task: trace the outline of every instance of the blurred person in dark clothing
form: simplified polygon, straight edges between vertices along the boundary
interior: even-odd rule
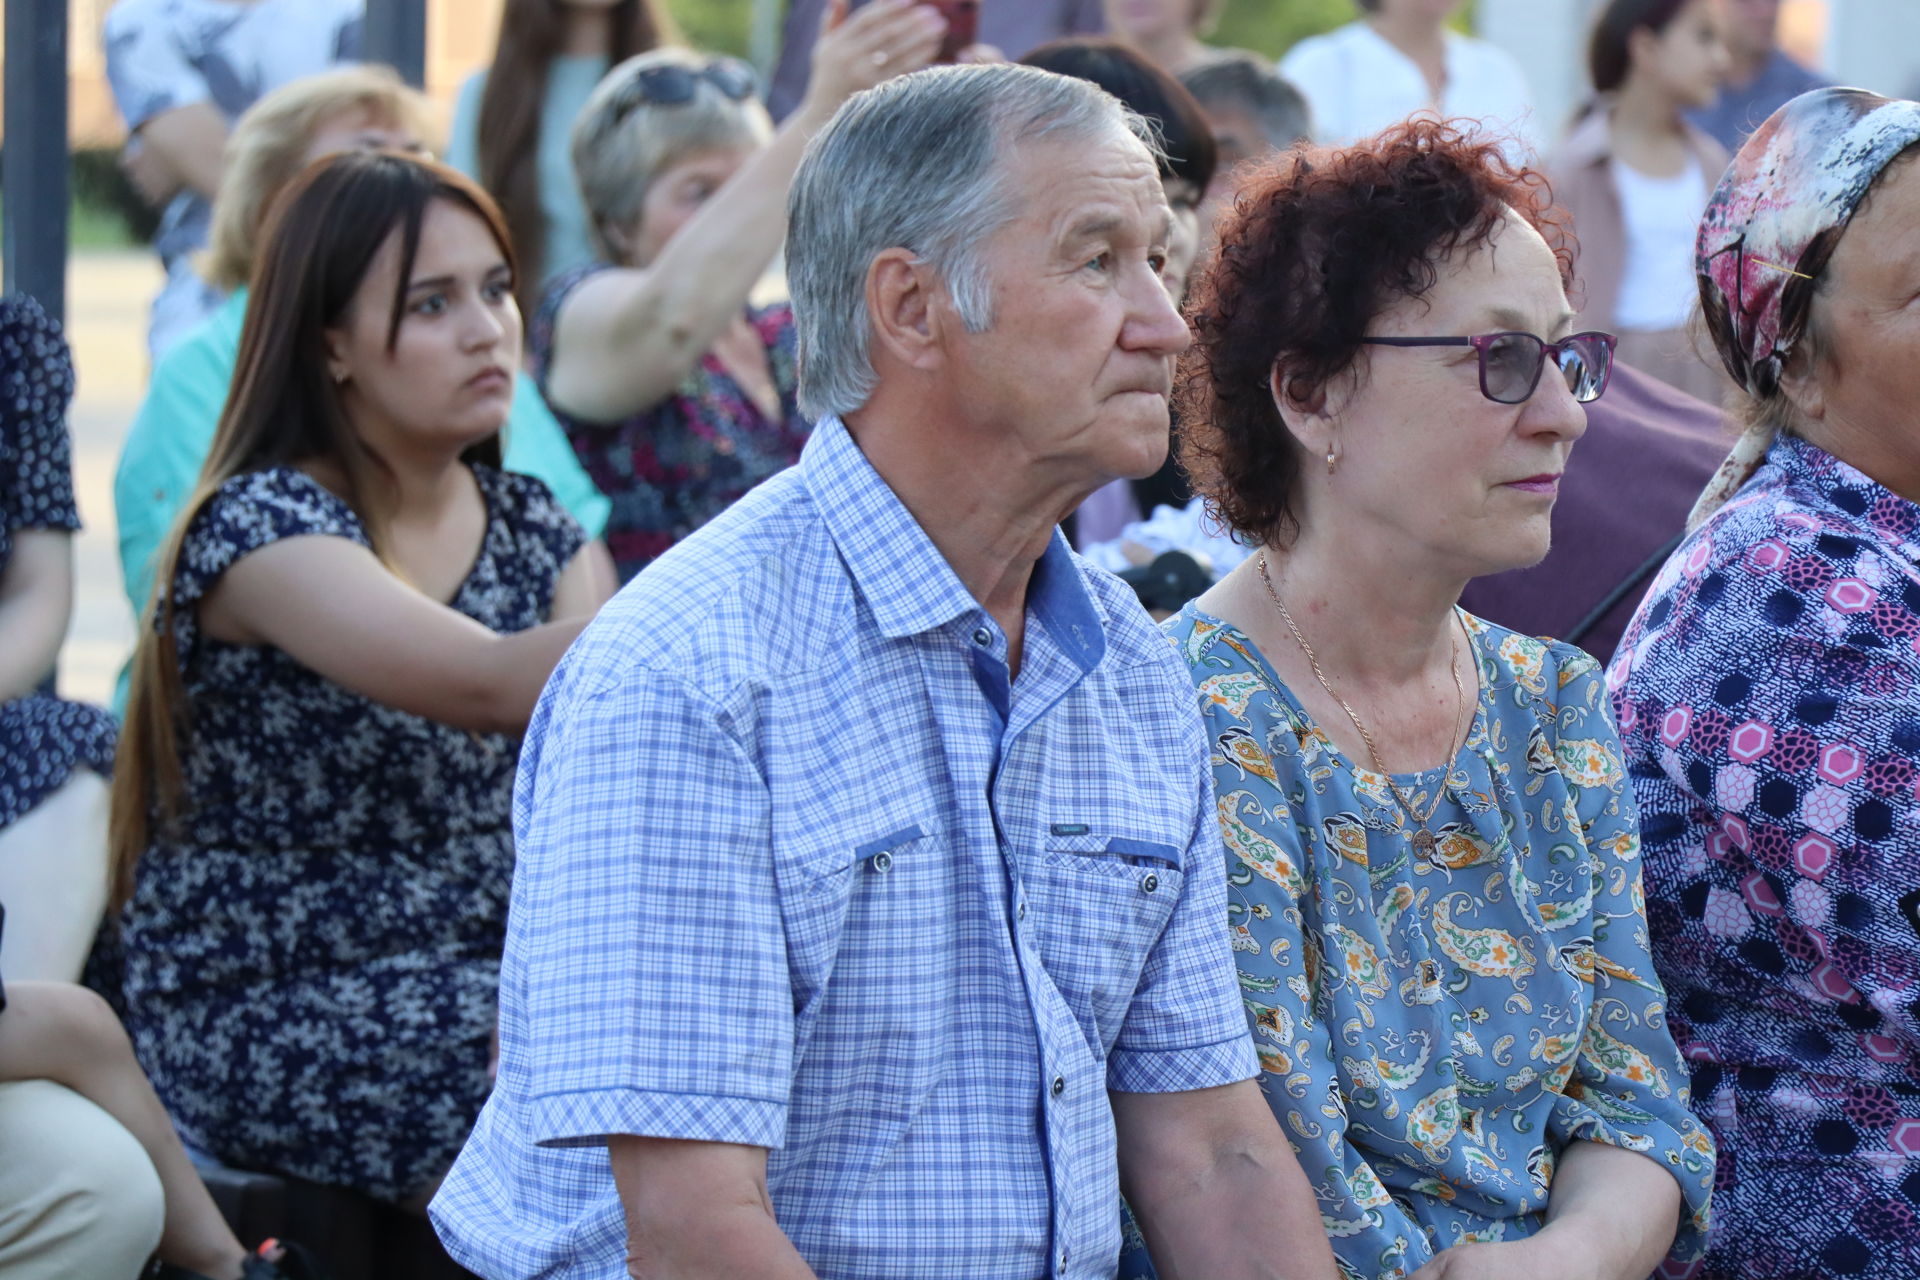
[[[1730,153],[1738,149],[1755,127],[1787,101],[1806,91],[1830,83],[1788,56],[1776,43],[1781,0],[1723,0],[1722,33],[1731,64],[1715,104],[1687,113],[1690,122],[1720,142]]]
[[[1289,147],[1312,136],[1311,110],[1299,90],[1262,60],[1253,56],[1234,56],[1207,63],[1181,75],[1180,80],[1199,105],[1213,131],[1218,161],[1213,180],[1203,198],[1203,211],[1231,195],[1234,186],[1229,177],[1238,165]]]

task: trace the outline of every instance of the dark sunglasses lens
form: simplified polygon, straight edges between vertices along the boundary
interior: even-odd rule
[[[656,104],[673,105],[690,101],[695,94],[695,72],[683,66],[667,65],[647,69],[639,75],[638,86],[645,100]]]
[[[756,94],[758,86],[757,78],[751,68],[733,59],[713,61],[706,69],[706,77],[730,99],[739,101]]]
[[[1598,398],[1604,390],[1610,375],[1611,351],[1603,335],[1587,332],[1568,339],[1559,355],[1558,363],[1569,390],[1579,403],[1588,403]]]
[[[1482,352],[1482,373],[1484,389],[1489,398],[1501,403],[1514,404],[1523,401],[1531,394],[1539,373],[1542,345],[1538,339],[1526,334],[1506,334],[1497,336]]]

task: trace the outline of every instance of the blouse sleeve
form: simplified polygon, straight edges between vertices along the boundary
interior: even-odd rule
[[[9,530],[36,529],[71,531],[80,527],[72,485],[67,413],[75,387],[70,356],[59,326],[30,298],[23,295],[0,301],[0,480],[6,484],[0,495],[0,518]]]
[[[1416,1269],[1434,1256],[1427,1231],[1392,1199],[1373,1166],[1348,1137],[1348,1118],[1340,1088],[1335,1046],[1320,979],[1326,964],[1305,924],[1300,903],[1308,891],[1303,870],[1313,864],[1285,797],[1261,777],[1241,769],[1231,748],[1216,747],[1213,763],[1222,831],[1228,848],[1229,920],[1244,1000],[1260,1062],[1259,1084],[1315,1191],[1324,1230],[1334,1239],[1343,1277],[1357,1275],[1343,1259],[1358,1256],[1376,1260],[1369,1275]],[[1209,712],[1210,733],[1221,728]]]
[[[1595,989],[1574,1071],[1554,1109],[1548,1126],[1556,1151],[1579,1139],[1637,1151],[1669,1171],[1679,1184],[1685,1204],[1671,1256],[1688,1261],[1704,1252],[1715,1157],[1713,1141],[1688,1109],[1690,1073],[1666,1025],[1666,995],[1653,968],[1641,876],[1638,818],[1597,662],[1569,646],[1557,646],[1563,659],[1554,748],[1560,773],[1569,786],[1570,817],[1583,833],[1592,868],[1593,930],[1590,979]]]
[[[302,536],[340,537],[367,547],[372,545],[359,519],[344,501],[302,473],[284,467],[238,475],[221,487],[194,516],[180,550],[171,580],[168,603],[182,665],[188,660],[197,629],[195,606],[211,592],[227,571],[249,555],[279,541]]]

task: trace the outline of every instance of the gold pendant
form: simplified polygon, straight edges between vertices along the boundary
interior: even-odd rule
[[[1423,859],[1431,859],[1434,855],[1436,848],[1436,839],[1432,832],[1423,828],[1414,833],[1412,841],[1415,853]]]

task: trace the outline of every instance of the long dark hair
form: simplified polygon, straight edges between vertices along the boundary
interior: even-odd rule
[[[520,254],[519,299],[523,313],[532,317],[541,284],[549,265],[543,261],[546,221],[540,199],[537,148],[550,65],[560,52],[563,37],[565,0],[507,0],[501,19],[496,49],[478,112],[478,178],[499,204]],[[665,44],[679,43],[678,31],[660,0],[620,0],[610,9],[609,67]]]
[[[1588,67],[1595,94],[1615,93],[1624,83],[1631,68],[1630,38],[1635,30],[1646,29],[1657,35],[1664,32],[1691,0],[1610,0],[1594,24],[1588,47]]]
[[[388,534],[394,500],[391,469],[357,434],[327,368],[326,330],[339,324],[388,236],[398,233],[401,259],[388,325],[388,350],[396,345],[427,208],[442,199],[474,213],[487,224],[512,270],[513,250],[500,211],[479,187],[450,167],[399,153],[345,152],[318,161],[292,182],[274,203],[255,262],[231,388],[195,492],[174,525],[157,564],[154,595],[134,658],[127,716],[116,759],[109,835],[115,903],[130,897],[134,865],[162,823],[177,816],[182,789],[180,744],[189,728],[170,591],[187,530],[212,495],[237,474],[317,460],[334,463],[345,478],[344,498],[364,523],[375,553],[391,565]],[[463,451],[463,460],[499,466],[502,446],[497,432]]]

